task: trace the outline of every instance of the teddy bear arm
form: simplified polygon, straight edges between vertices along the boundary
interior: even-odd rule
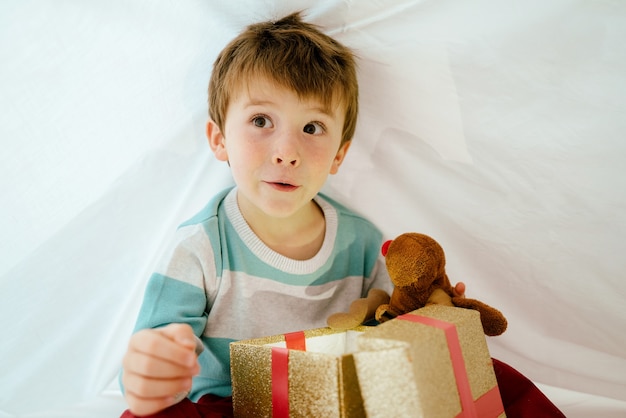
[[[360,298],[352,302],[348,312],[340,312],[330,315],[327,319],[327,324],[330,328],[345,330],[350,329],[363,324],[368,320],[374,318],[376,310],[380,305],[389,302],[390,298],[386,291],[376,288],[371,288],[365,298]]]
[[[385,322],[398,316],[400,313],[393,309],[392,304],[381,304],[376,310],[375,314],[375,318],[379,323]]]
[[[489,336],[496,336],[502,334],[506,329],[508,324],[504,315],[498,310],[478,300],[469,298],[459,297],[453,297],[452,302],[455,306],[463,308],[477,310],[480,314],[481,323],[485,334]]]

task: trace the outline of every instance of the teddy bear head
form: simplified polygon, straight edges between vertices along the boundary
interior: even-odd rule
[[[396,287],[402,287],[411,286],[416,289],[427,289],[433,282],[443,280],[445,273],[445,256],[443,248],[432,238],[423,234],[411,232],[402,234],[392,240],[388,241],[383,245],[382,252],[385,257],[386,266],[391,280]]]

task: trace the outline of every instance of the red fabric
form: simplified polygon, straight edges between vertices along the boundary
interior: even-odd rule
[[[191,401],[186,399],[168,408],[157,413],[141,418],[233,418],[232,397],[221,398],[215,395],[208,394],[201,397],[197,403]],[[119,418],[139,418],[127,410]]]
[[[496,359],[492,359],[500,393],[507,418],[565,418],[564,414],[527,378],[510,366]],[[233,418],[232,397],[223,398],[213,395],[204,395],[196,404],[187,399],[160,412],[143,418]],[[127,410],[122,414],[121,418],[138,418]]]
[[[492,359],[495,373],[505,411],[507,418],[565,418],[565,416],[533,383],[519,372],[510,366],[496,359]]]

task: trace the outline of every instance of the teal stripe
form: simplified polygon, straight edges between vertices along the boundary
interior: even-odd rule
[[[147,328],[157,328],[172,323],[187,323],[192,327],[196,335],[201,335],[206,327],[207,315],[205,311],[207,302],[204,290],[195,286],[154,272],[147,285],[142,306],[140,310],[134,331]]]
[[[217,275],[221,276],[223,270],[247,273],[254,272],[255,276],[267,278],[281,283],[300,286],[311,286],[322,285],[353,276],[369,277],[376,262],[382,241],[382,234],[367,220],[351,211],[336,201],[324,195],[321,196],[334,206],[338,212],[338,231],[334,251],[338,255],[332,258],[317,271],[311,274],[300,275],[296,278],[291,274],[273,267],[258,259],[244,243],[230,222],[221,203],[232,188],[228,188],[216,195],[198,214],[182,224],[180,228],[200,224],[207,235],[213,249]]]
[[[304,286],[311,286],[322,285],[353,276],[362,276],[369,277],[377,259],[382,237],[377,231],[363,227],[361,218],[352,218],[345,216],[339,220],[339,227],[334,250],[336,256],[329,259],[326,264],[312,274],[298,276],[296,280],[293,274],[282,271],[258,259],[239,237],[230,223],[225,224],[226,232],[223,236],[229,236],[228,244],[223,237],[221,247],[223,266],[225,270],[248,273],[253,272],[255,276],[267,278],[285,284]],[[356,236],[353,231],[367,231],[366,235]]]
[[[220,229],[221,225],[227,217],[221,207],[223,201],[226,196],[232,189],[232,187],[226,189],[215,195],[203,209],[197,214],[180,225],[179,229],[191,226],[199,225],[202,227],[210,242],[214,252],[214,261],[218,278],[221,276],[223,270],[222,259],[220,252],[221,245],[220,238]],[[217,217],[219,210],[221,210],[220,218]]]
[[[364,276],[369,277],[376,263],[382,239],[382,235],[376,230],[372,229],[369,223],[361,218],[349,216],[340,213],[339,227],[335,243],[335,257],[331,257],[323,267],[311,274],[295,275],[278,269],[258,259],[241,239],[230,222],[224,220],[228,218],[220,213],[220,223],[225,232],[221,234],[220,246],[222,257],[222,269],[250,274],[254,272],[255,276],[267,278],[281,283],[299,286],[313,286],[326,284],[352,276]],[[355,235],[353,231],[362,231],[364,235],[360,236]]]
[[[223,338],[214,338],[202,337],[205,347],[204,352],[200,354],[199,361],[201,368],[200,374],[194,378],[193,388],[201,389],[201,392],[196,389],[192,389],[189,397],[196,402],[203,394],[210,393],[220,396],[231,396],[232,392],[230,372],[230,357],[229,344],[235,340]]]

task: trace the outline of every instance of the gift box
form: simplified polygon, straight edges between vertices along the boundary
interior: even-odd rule
[[[479,311],[438,305],[430,305],[372,328],[357,339],[357,351],[353,354],[366,416],[371,417],[393,416],[398,417],[505,417],[504,411],[491,358],[481,324]]]
[[[231,372],[233,388],[233,409],[236,417],[479,417],[493,418],[505,416],[491,360],[478,311],[435,305],[430,305],[374,327],[360,327],[354,330],[342,331],[324,328],[231,343]]]
[[[235,417],[364,417],[363,401],[361,396],[353,359],[351,352],[356,348],[356,337],[364,331],[366,327],[359,327],[353,330],[343,331],[323,328],[230,343],[231,373],[233,389],[233,409]]]

